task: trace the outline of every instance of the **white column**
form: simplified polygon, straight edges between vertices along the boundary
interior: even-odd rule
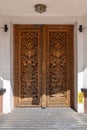
[[[11,111],[13,107],[13,95],[12,88],[11,73],[11,57],[10,50],[11,52],[10,33],[10,28],[9,24],[10,26],[9,22],[3,19],[1,24],[0,26],[3,26],[3,28],[6,23],[8,26],[8,31],[6,32],[3,31],[5,30],[0,30],[0,81],[2,82],[2,86],[0,86],[6,89],[6,91],[3,96],[3,113],[7,113],[11,112]]]

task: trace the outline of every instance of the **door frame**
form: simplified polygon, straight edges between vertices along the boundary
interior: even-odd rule
[[[15,59],[16,57],[15,57],[15,47],[14,44],[13,45],[14,47],[13,48],[14,48],[14,52],[13,52],[13,59],[14,59],[13,63],[14,62],[13,64],[13,67],[14,69],[13,69],[14,79],[13,79],[14,81],[13,81],[14,82],[14,86],[16,85],[15,78],[16,77],[16,71],[15,71],[16,67],[15,67]],[[70,107],[74,108],[74,82],[73,82],[73,88],[72,88],[71,93],[72,93],[72,95],[70,94],[71,97],[70,99],[72,100],[70,101]],[[15,97],[16,90],[15,87],[14,87],[14,104],[16,108],[16,97]],[[73,56],[74,56],[74,35],[73,35]],[[74,57],[73,57],[73,74],[74,74]],[[54,25],[54,26],[57,26],[58,25],[58,26],[62,24],[52,24],[52,26]],[[43,99],[46,100],[46,98],[45,95],[43,95]],[[14,39],[14,34],[13,34],[13,39]],[[44,87],[44,91],[46,91]],[[19,25],[22,25],[22,24],[19,24]],[[29,24],[29,27],[31,24]],[[63,25],[66,25],[66,24],[63,24]],[[74,80],[74,77],[73,77],[73,80]],[[45,82],[45,79],[44,79],[44,82]],[[44,105],[42,105],[44,107]],[[26,24],[23,24],[26,25]],[[15,24],[13,26],[14,26]],[[74,31],[73,32],[74,33]],[[44,53],[43,54],[44,55]],[[47,25],[47,24],[46,25]],[[67,24],[68,25],[68,24]],[[49,26],[49,25],[48,25]],[[74,26],[74,25],[73,25]],[[14,41],[14,40],[13,40]],[[44,41],[45,42],[45,41]],[[14,42],[13,42],[14,43]],[[45,73],[45,72],[44,72]]]

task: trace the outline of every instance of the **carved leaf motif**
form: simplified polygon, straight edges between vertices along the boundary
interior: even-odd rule
[[[38,34],[39,33],[33,32],[22,32],[21,35],[21,72],[22,76],[21,83],[22,84],[21,87],[21,92],[22,98],[27,98],[29,97],[36,98],[37,100],[38,96],[38,36],[37,38]]]
[[[66,76],[67,74],[64,76],[64,73],[67,73],[67,49],[66,37],[66,33],[62,32],[61,33],[59,32],[50,32],[49,35],[50,39],[49,42],[50,40],[49,45],[49,67],[50,73],[49,71],[49,76],[50,82],[49,80],[50,85],[49,92],[50,95],[60,92],[61,93],[63,92],[66,87],[67,89],[67,78]]]

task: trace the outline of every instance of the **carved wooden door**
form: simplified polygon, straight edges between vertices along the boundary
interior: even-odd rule
[[[16,106],[40,106],[40,100],[41,78],[41,44],[41,31],[40,27],[36,27],[25,25],[14,25],[14,38],[15,60],[14,68],[15,76],[15,95],[15,102]]]
[[[73,27],[72,25],[66,26],[61,25],[59,26],[47,26],[46,28],[47,36],[46,40],[47,38],[47,69],[46,67],[47,73],[47,84],[46,88],[47,102],[46,106],[69,106],[73,107],[73,100],[74,102],[73,95],[73,83],[74,83],[73,79],[74,74],[73,61],[74,57],[73,56]]]
[[[14,63],[14,72],[15,78],[14,76],[15,92],[15,105],[18,106],[40,106],[45,107],[54,106],[72,106],[73,104],[73,82],[74,84],[73,77],[73,26],[71,25],[43,25],[39,26],[27,25],[14,25],[14,58],[15,56]]]

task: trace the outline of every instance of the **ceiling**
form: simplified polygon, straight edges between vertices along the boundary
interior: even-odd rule
[[[44,16],[42,15],[51,16],[74,16],[87,15],[87,0],[0,0],[0,15],[3,16],[3,15],[8,16],[35,16],[39,15]],[[34,5],[39,3],[46,4],[47,6],[47,11],[44,13],[40,14],[34,11]]]

